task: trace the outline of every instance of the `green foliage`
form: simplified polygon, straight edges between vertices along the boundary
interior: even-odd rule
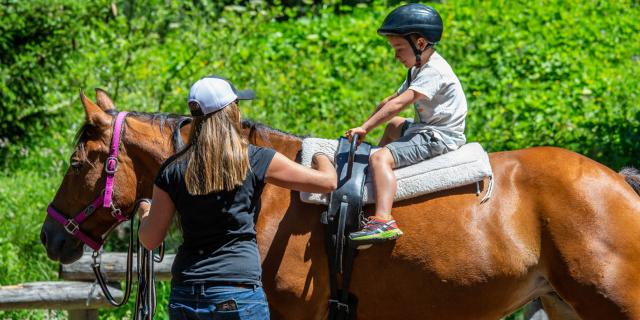
[[[509,150],[538,145],[554,145],[574,150],[615,168],[628,164],[638,165],[637,156],[640,152],[637,140],[640,121],[638,89],[640,85],[637,75],[640,70],[640,26],[635,18],[640,11],[637,1],[606,2],[550,1],[536,5],[521,1],[512,1],[498,4],[494,2],[479,2],[472,5],[448,6],[441,9],[448,13],[444,25],[448,26],[441,49],[458,74],[467,94],[469,104],[468,135],[484,143],[491,151]]]
[[[204,75],[217,74],[232,79],[238,88],[255,88],[260,99],[240,105],[244,116],[295,134],[332,138],[363,122],[380,100],[398,88],[406,73],[385,40],[375,30],[393,6],[383,2],[346,6],[308,1],[311,10],[252,1],[240,5],[222,6],[223,2],[196,1],[178,2],[156,0],[83,2],[70,0],[4,2],[0,11],[0,160],[0,219],[6,222],[0,225],[0,285],[56,278],[56,264],[48,260],[38,237],[47,203],[52,199],[66,169],[74,132],[82,125],[84,115],[76,94],[83,87],[89,94],[95,86],[108,90],[121,110],[186,113],[185,99],[189,85]],[[547,1],[533,3],[522,1],[480,1],[466,0],[433,4],[444,17],[445,33],[437,51],[447,59],[462,82],[468,99],[467,140],[480,142],[491,151],[509,150],[538,145],[553,145],[575,150],[616,169],[625,164],[637,164],[640,105],[638,93],[640,68],[639,7],[637,1]],[[0,313],[0,318],[43,318],[43,312],[13,313]],[[101,318],[114,319],[127,317],[127,309],[101,311]],[[377,129],[367,138],[372,142],[381,136],[382,129]],[[168,286],[164,283],[161,298],[167,299]],[[116,241],[108,247],[119,250],[122,244]]]
[[[52,1],[36,0],[38,1],[5,1],[0,12],[0,145],[20,141],[25,134],[36,134],[41,132],[51,125],[47,118],[58,111],[60,104],[50,104],[48,98],[57,97],[60,90],[67,90],[70,79],[64,76],[68,68],[74,59],[78,42],[76,36],[83,29],[91,28],[94,23],[102,22],[93,17],[106,2],[89,4],[77,1],[56,0]]]

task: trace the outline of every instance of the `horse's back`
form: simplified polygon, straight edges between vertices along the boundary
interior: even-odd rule
[[[357,267],[368,265],[395,275],[394,281],[404,282],[400,287],[434,291],[440,297],[462,297],[455,303],[477,305],[476,318],[485,310],[489,319],[495,315],[490,313],[494,304],[516,307],[531,298],[554,289],[565,299],[575,298],[583,304],[590,300],[597,301],[601,311],[595,313],[588,308],[578,311],[583,316],[587,314],[624,316],[619,305],[635,310],[630,298],[617,304],[610,299],[597,296],[597,290],[580,290],[582,285],[591,285],[610,294],[638,297],[637,280],[632,277],[640,271],[640,246],[630,240],[640,232],[640,199],[620,175],[600,164],[571,151],[552,147],[538,147],[523,150],[493,153],[490,158],[494,173],[494,190],[491,200],[481,204],[474,185],[454,189],[396,203],[393,213],[405,235],[395,243],[386,244],[361,253],[356,262]],[[448,303],[421,291],[423,301],[446,307]],[[356,270],[356,280],[376,281]],[[457,316],[449,311],[448,318],[463,318],[470,314],[463,310]],[[637,293],[631,294],[620,291],[624,287]]]

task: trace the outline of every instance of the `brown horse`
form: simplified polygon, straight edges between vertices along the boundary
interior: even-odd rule
[[[598,163],[578,154],[558,148],[540,147],[489,155],[495,177],[495,190],[490,200],[482,205],[473,185],[395,203],[394,214],[406,235],[394,243],[381,244],[360,252],[355,262],[351,291],[359,298],[358,317],[363,319],[497,319],[511,313],[539,295],[552,319],[640,319],[640,240],[640,198],[625,179],[639,179],[637,173],[621,175]],[[327,317],[328,276],[323,227],[319,219],[324,207],[300,202],[298,194],[269,184],[263,192],[261,213],[257,223],[259,247],[262,259],[263,279],[274,319],[322,319]],[[137,198],[150,197],[154,175],[164,159],[174,152],[170,138],[175,117],[132,113],[126,120],[115,179],[114,203],[128,213]],[[98,195],[104,183],[103,164],[108,154],[114,110],[112,102],[104,92],[97,91],[97,105],[81,95],[87,117],[69,168],[52,204],[67,215],[76,212]],[[47,217],[40,236],[50,258],[65,263],[75,261],[82,253],[82,243],[69,235],[60,224]],[[252,143],[273,148],[292,159],[296,159],[301,147],[301,138],[251,123],[245,123],[246,135]],[[85,232],[97,238],[107,235],[115,221],[106,209],[100,209],[81,226]],[[182,134],[185,139],[189,128],[183,128]]]

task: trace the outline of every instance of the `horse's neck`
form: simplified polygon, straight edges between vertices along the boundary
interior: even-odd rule
[[[250,143],[258,146],[271,148],[284,155],[290,159],[295,160],[301,148],[302,144],[302,139],[290,134],[280,132],[263,127],[255,128],[254,132],[247,133],[247,137]]]
[[[171,126],[164,126],[161,128],[156,124],[131,117],[128,121],[130,129],[124,141],[128,148],[128,154],[134,164],[139,164],[135,169],[138,183],[136,192],[138,197],[151,197],[154,180],[158,170],[163,162],[175,152],[173,147],[172,130]]]

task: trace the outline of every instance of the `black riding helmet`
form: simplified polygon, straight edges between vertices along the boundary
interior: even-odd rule
[[[388,14],[377,32],[382,35],[391,35],[402,36],[409,42],[416,57],[416,68],[421,67],[420,56],[422,52],[433,45],[440,40],[443,30],[443,25],[441,17],[435,9],[431,7],[416,3],[412,3],[398,7]],[[424,50],[419,50],[409,35],[417,34],[427,39],[429,43]]]

